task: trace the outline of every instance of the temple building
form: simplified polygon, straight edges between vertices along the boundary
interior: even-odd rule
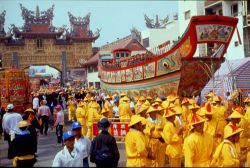
[[[52,22],[54,15],[54,5],[45,11],[40,11],[39,7],[37,6],[35,11],[31,11],[20,4],[21,14],[25,24],[21,27],[18,27],[13,24],[11,26],[10,32],[5,32],[4,27],[5,17],[6,11],[3,11],[0,15],[0,68],[14,67],[19,68],[27,68],[33,65],[48,65],[58,70],[64,74],[65,81],[71,73],[72,75],[76,69],[79,75],[79,67],[83,74],[85,74],[84,69],[81,68],[81,62],[85,62],[93,56],[92,43],[100,36],[98,28],[95,34],[89,29],[90,17],[90,12],[84,17],[76,17],[68,11],[70,29],[67,29],[66,26],[58,27],[54,27]]]

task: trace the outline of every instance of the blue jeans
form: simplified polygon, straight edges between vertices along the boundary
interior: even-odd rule
[[[88,158],[89,157],[87,157],[83,159],[83,167],[89,168],[87,167],[89,167]]]

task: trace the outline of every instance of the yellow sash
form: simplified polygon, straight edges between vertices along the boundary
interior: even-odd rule
[[[17,167],[17,161],[20,160],[30,160],[34,158],[34,155],[25,155],[23,156],[16,156],[13,160],[13,166],[16,167]]]

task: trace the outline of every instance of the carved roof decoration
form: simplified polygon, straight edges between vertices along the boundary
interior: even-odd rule
[[[0,37],[2,37],[6,35],[4,28],[5,21],[5,17],[6,11],[4,10],[0,15]]]
[[[160,21],[159,23],[158,15],[156,15],[155,23],[153,19],[148,18],[148,17],[145,13],[144,15],[146,26],[148,28],[157,28],[155,29],[160,28],[165,28],[167,23],[169,19],[169,16],[167,16],[161,20]]]
[[[68,13],[70,24],[70,31],[67,35],[68,38],[71,38],[75,40],[76,41],[80,41],[90,39],[88,40],[94,41],[99,37],[101,29],[96,29],[98,30],[94,33],[89,29],[90,17],[90,13],[83,17],[78,17],[72,16],[74,15],[69,12]]]

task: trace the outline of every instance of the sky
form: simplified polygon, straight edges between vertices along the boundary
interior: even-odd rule
[[[52,1],[46,0],[25,0],[21,1],[15,0],[0,0],[0,12],[6,9],[5,24],[5,31],[7,31],[10,24],[14,24],[18,27],[23,26],[23,20],[21,15],[20,2],[22,5],[30,10],[35,11],[37,5],[39,5],[40,12],[46,10],[54,4],[55,4],[54,17],[52,22],[55,27],[59,27],[66,24],[69,28],[69,22],[68,11],[72,13],[76,17],[80,16],[83,17],[89,12],[91,13],[90,20],[90,28],[94,33],[97,28],[101,29],[100,36],[93,45],[95,47],[99,47],[107,43],[126,36],[130,34],[130,29],[134,27],[141,31],[145,30],[146,28],[144,17],[145,13],[150,19],[155,18],[157,13],[160,19],[162,19],[168,15],[169,15],[169,20],[173,20],[173,15],[177,13],[178,11],[177,1],[109,1],[89,1],[73,0],[69,1],[63,0],[56,0]]]

